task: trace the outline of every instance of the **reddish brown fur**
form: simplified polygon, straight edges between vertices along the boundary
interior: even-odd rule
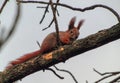
[[[39,55],[40,54],[46,53],[52,50],[56,47],[57,43],[56,38],[56,32],[55,32],[48,34],[48,35],[43,41],[41,47],[41,49],[33,52],[31,53],[26,54],[19,58],[15,60],[10,62],[6,68],[10,68],[15,65],[18,64],[22,63],[34,57]],[[68,30],[66,31],[60,31],[59,33],[60,41],[62,44],[63,45],[67,44],[71,44],[72,42],[78,38],[79,34],[79,30],[84,21],[85,20],[82,20],[79,22],[77,27],[74,26],[75,20],[77,18],[73,17],[70,22],[69,25]]]

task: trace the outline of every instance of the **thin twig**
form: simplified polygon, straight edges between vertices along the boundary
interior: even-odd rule
[[[56,6],[55,4],[55,10],[56,10],[58,17],[59,15],[59,13],[57,9],[57,5]],[[57,3],[58,4],[60,1],[61,0],[57,0],[56,4]]]
[[[49,28],[50,28],[54,21],[54,18],[53,18],[49,25],[47,25],[49,26],[43,29],[44,30],[45,30]],[[56,4],[54,8],[55,10],[55,14],[57,12],[58,17],[59,15],[59,13],[57,9],[57,5]],[[60,0],[56,0],[58,1],[55,3],[59,3]]]
[[[47,5],[42,18],[40,22],[40,25],[42,23],[48,11],[49,5],[48,3]]]
[[[88,7],[82,8],[77,8],[70,6],[66,4],[60,3],[53,3],[53,5],[56,5],[64,7],[75,11],[79,11],[84,12],[88,10],[92,10],[98,7],[101,7],[107,9],[115,15],[118,21],[119,23],[120,21],[120,17],[118,13],[113,9],[105,5],[99,4],[93,5]],[[35,3],[46,4],[50,4],[50,3],[42,1],[21,1],[21,0],[18,2],[23,3]]]
[[[93,68],[93,72],[94,71],[100,75],[101,75],[101,76],[105,74],[100,73],[100,72]]]
[[[88,83],[87,79],[86,82],[87,83]]]
[[[73,79],[75,82],[75,83],[79,83],[78,82],[75,77],[71,72],[67,70],[59,69],[54,65],[54,66],[56,69],[56,70],[64,72],[66,72],[71,75]]]
[[[53,4],[52,0],[50,0],[50,3],[52,11],[55,24],[56,34],[57,45],[59,46],[60,44],[59,31],[59,29],[57,19],[55,10]]]
[[[54,19],[52,19],[52,20],[48,26],[49,27],[47,27],[41,30],[46,30],[47,29],[51,26],[54,21]]]
[[[1,27],[3,28],[0,28],[0,43],[1,41],[0,45],[0,47],[2,43],[4,38],[3,39],[4,36],[5,28]]]
[[[103,81],[103,80],[113,76],[114,75],[110,75],[103,77],[95,82],[95,83],[99,83],[99,82]]]
[[[63,77],[62,77],[56,73],[53,69],[49,68],[45,69],[48,70],[49,70],[53,72],[58,78],[63,79],[65,78]]]
[[[120,80],[120,76],[118,76],[118,77],[109,82],[109,83],[113,83],[117,82],[120,83],[118,81]]]
[[[113,74],[120,74],[120,71],[114,72],[109,72],[101,73],[95,69],[93,68],[94,71],[100,75],[103,76],[104,75],[111,74],[115,75]]]
[[[5,0],[1,8],[0,9],[0,14],[1,14],[5,6],[9,0]]]
[[[36,42],[40,49],[40,44],[37,40]]]
[[[102,81],[107,78],[109,78],[116,75],[120,74],[119,70],[118,72],[109,72],[101,73],[95,69],[93,69],[95,72],[102,76],[104,76],[106,77],[103,77],[95,82],[96,83],[98,83]],[[115,82],[119,79],[120,79],[120,77],[118,78],[116,78],[110,82],[108,83],[112,83]],[[106,74],[107,76],[105,76]]]
[[[46,10],[46,7],[41,6],[37,6],[37,8],[45,8]]]
[[[104,8],[108,10],[114,14],[119,22],[120,22],[120,17],[118,13],[113,9],[105,5],[99,4],[95,4],[97,5],[92,5],[94,6],[84,8],[83,11],[95,9],[95,8],[100,7]]]
[[[44,19],[46,14],[47,14],[49,6],[49,5],[48,3],[46,7],[36,7],[39,8],[46,8],[44,12],[43,16],[40,22],[40,25],[42,23]],[[58,17],[59,15],[59,14],[57,10],[57,5],[55,5],[55,10],[57,11]],[[53,21],[51,21],[50,25],[47,27],[50,27],[52,25]],[[59,3],[60,0],[56,0],[58,1],[55,3]]]

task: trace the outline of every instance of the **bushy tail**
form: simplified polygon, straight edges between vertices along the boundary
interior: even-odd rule
[[[31,53],[26,54],[15,60],[10,62],[7,66],[6,69],[8,69],[15,65],[22,63],[34,57],[39,55],[41,52],[42,51],[38,50],[36,51],[35,51]]]

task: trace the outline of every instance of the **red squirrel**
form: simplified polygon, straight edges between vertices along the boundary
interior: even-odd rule
[[[39,55],[39,54],[43,54],[51,51],[55,48],[56,48],[57,45],[56,32],[53,32],[47,35],[47,36],[43,41],[39,50],[26,54],[17,59],[10,62],[6,68],[10,68],[15,65],[18,64],[22,63],[30,59]],[[77,17],[73,17],[70,21],[69,23],[68,30],[64,31],[60,31],[59,34],[60,43],[63,45],[65,45],[70,44],[78,38],[79,34],[79,30],[84,21],[84,20],[79,21],[78,26],[76,27],[74,26],[76,18]]]

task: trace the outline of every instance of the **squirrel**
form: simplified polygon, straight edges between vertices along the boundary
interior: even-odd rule
[[[57,45],[56,32],[53,32],[47,35],[47,36],[43,41],[41,45],[39,50],[26,54],[17,59],[10,62],[6,68],[7,68],[7,69],[12,67],[13,66],[24,62],[30,59],[39,55],[39,54],[43,54],[51,51],[56,48]],[[60,44],[65,45],[70,44],[78,38],[79,34],[79,30],[82,25],[84,21],[84,20],[79,21],[78,26],[76,27],[74,26],[76,18],[77,17],[73,17],[70,21],[69,23],[68,30],[64,31],[59,31],[59,36]]]

